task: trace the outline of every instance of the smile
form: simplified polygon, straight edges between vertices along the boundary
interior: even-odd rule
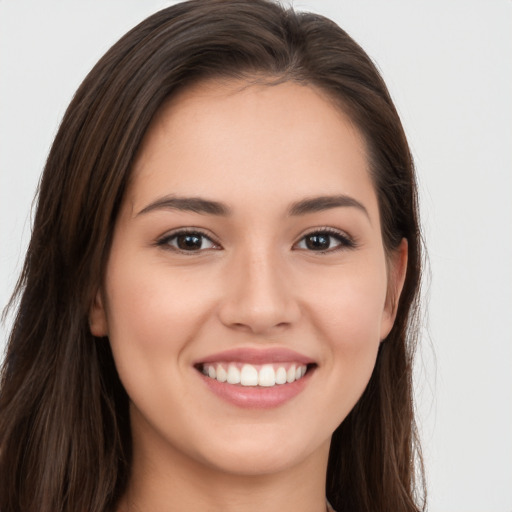
[[[210,378],[222,383],[226,383],[234,385],[257,387],[272,387],[277,385],[290,384],[304,377],[307,371],[307,365],[299,363],[270,363],[259,365],[255,365],[247,363],[224,363],[203,364],[201,368],[202,373]]]
[[[206,387],[215,395],[232,406],[249,409],[271,409],[282,406],[302,393],[312,379],[319,365],[311,358],[292,350],[281,348],[256,349],[252,348],[237,348],[206,356],[193,365]]]

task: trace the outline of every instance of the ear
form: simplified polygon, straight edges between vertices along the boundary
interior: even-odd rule
[[[104,337],[108,335],[108,328],[107,317],[106,312],[104,306],[104,301],[101,290],[97,290],[95,297],[89,311],[89,322],[90,330],[93,335],[97,337]]]
[[[388,286],[381,327],[381,341],[387,337],[393,326],[396,316],[400,297],[405,280],[407,268],[408,256],[408,244],[407,239],[403,238],[397,249],[393,250],[388,259]]]

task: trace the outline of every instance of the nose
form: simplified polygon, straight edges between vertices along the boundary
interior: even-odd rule
[[[300,306],[293,292],[293,285],[287,277],[288,273],[281,262],[276,257],[266,254],[252,252],[245,257],[241,257],[229,268],[224,289],[224,296],[219,309],[219,317],[223,324],[233,329],[258,335],[272,335],[296,323],[300,317]]]

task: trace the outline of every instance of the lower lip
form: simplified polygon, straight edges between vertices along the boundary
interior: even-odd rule
[[[238,407],[250,409],[267,409],[279,407],[292,399],[302,391],[308,383],[313,372],[311,368],[302,378],[291,383],[281,384],[270,387],[248,386],[236,385],[220,382],[215,379],[206,376],[198,372],[198,374],[212,392],[224,400]]]

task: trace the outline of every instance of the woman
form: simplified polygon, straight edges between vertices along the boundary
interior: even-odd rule
[[[16,294],[20,301],[4,364],[0,401],[0,510],[53,511],[293,510],[315,512],[331,506],[338,511],[418,511],[423,505],[416,495],[415,467],[422,467],[413,419],[411,371],[420,270],[420,242],[413,165],[401,124],[382,79],[363,50],[330,20],[311,14],[297,14],[265,0],[192,0],[158,12],[128,33],[101,59],[82,84],[63,118],[42,178],[32,237]]]

